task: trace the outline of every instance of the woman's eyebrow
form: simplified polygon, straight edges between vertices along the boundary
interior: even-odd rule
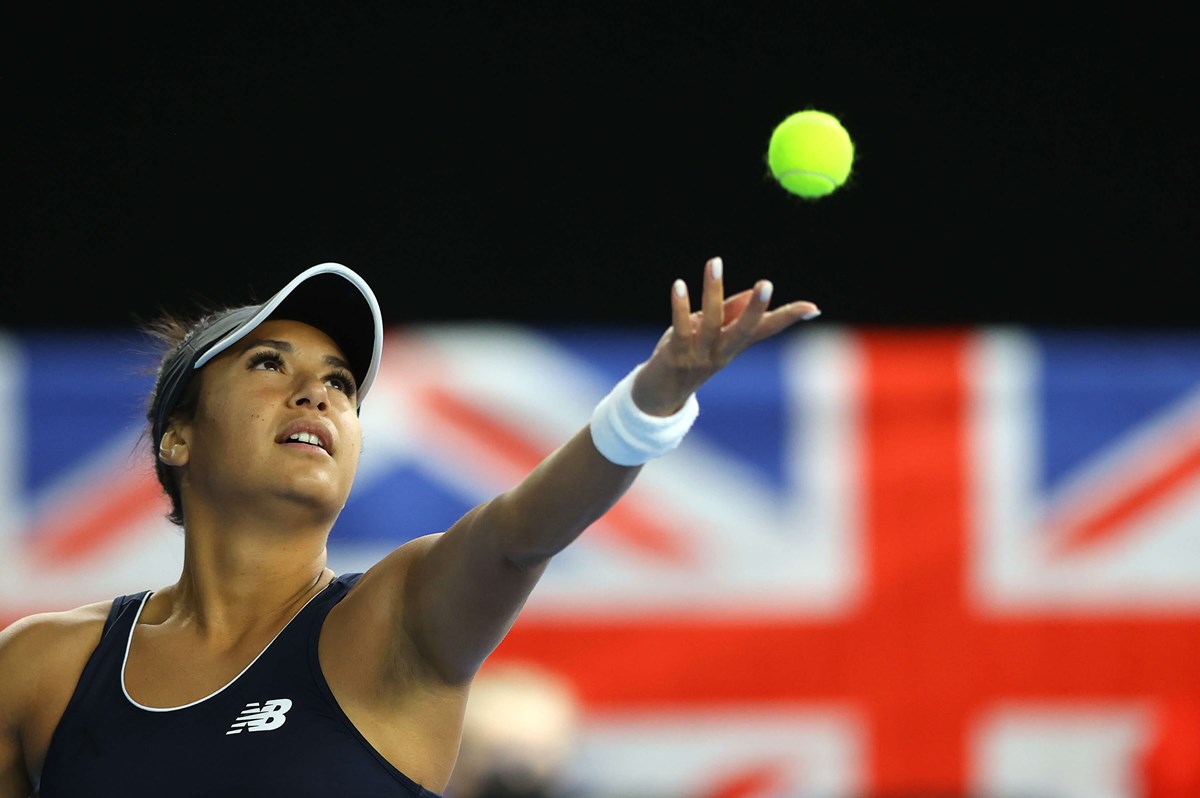
[[[281,340],[259,338],[257,339],[248,339],[243,342],[242,349],[247,350],[261,346],[274,348],[291,353],[295,350],[290,342]]]

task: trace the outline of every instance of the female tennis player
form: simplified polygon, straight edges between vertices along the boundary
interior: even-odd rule
[[[706,263],[700,307],[693,312],[684,280],[670,291],[671,324],[651,353],[599,403],[587,425],[510,490],[476,507],[446,530],[408,541],[362,574],[336,574],[326,567],[328,538],[352,488],[362,444],[359,410],[379,367],[383,329],[376,297],[359,275],[336,263],[308,268],[266,302],[209,314],[189,323],[164,318],[151,330],[168,344],[148,407],[149,435],[157,474],[184,535],[184,560],[179,580],[168,586],[69,610],[25,617],[0,633],[0,798],[216,796],[435,796],[446,788],[458,753],[465,703],[474,674],[507,633],[548,562],[623,496],[644,463],[676,448],[698,414],[697,390],[746,348],[820,312],[808,301],[769,309],[772,285],[764,280],[726,299],[720,259]]]

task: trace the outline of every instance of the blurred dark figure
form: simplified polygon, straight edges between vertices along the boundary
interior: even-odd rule
[[[580,707],[572,687],[560,677],[535,665],[502,663],[483,668],[475,680],[467,703],[460,754],[446,792],[446,798],[564,798],[581,795],[578,786],[570,783],[568,767],[577,742]]]

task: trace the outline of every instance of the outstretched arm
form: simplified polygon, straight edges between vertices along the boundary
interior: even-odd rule
[[[442,677],[451,682],[467,681],[506,634],[551,557],[566,547],[622,497],[640,470],[640,465],[620,465],[604,456],[593,441],[592,431],[587,426],[535,468],[520,484],[470,512],[443,534],[416,540],[405,570],[401,619],[406,633]],[[761,279],[751,288],[726,298],[720,258],[706,263],[700,309],[693,312],[685,282],[676,280],[671,292],[672,323],[646,361],[638,367],[632,386],[633,402],[642,413],[665,418],[676,413],[701,386],[752,344],[777,334],[798,321],[815,316],[819,311],[811,302],[795,302],[770,311],[771,283]]]

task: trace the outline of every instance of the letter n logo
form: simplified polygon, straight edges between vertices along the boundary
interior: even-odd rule
[[[286,720],[285,714],[293,707],[290,699],[283,698],[269,700],[261,704],[254,702],[248,703],[246,707],[231,725],[227,735],[237,734],[245,730],[252,732],[275,730],[284,724]]]

